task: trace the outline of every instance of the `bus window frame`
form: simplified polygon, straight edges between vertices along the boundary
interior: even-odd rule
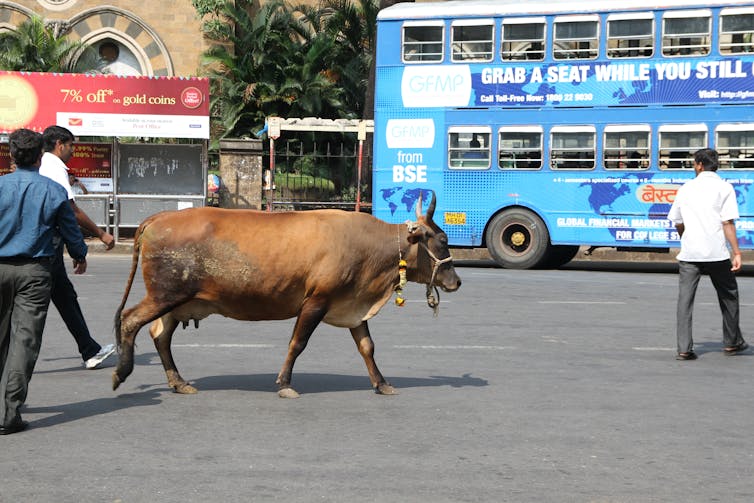
[[[549,132],[549,154],[550,166],[552,170],[594,171],[597,164],[597,148],[596,127],[589,125],[575,125],[573,126],[553,126]],[[589,150],[579,147],[555,147],[555,134],[578,134],[580,133],[591,133],[592,137],[591,157],[587,156],[583,158],[581,155],[571,158],[556,156],[555,150],[566,152],[570,151],[576,153],[580,152],[589,154]],[[593,164],[589,167],[573,167],[572,164],[581,162],[584,161],[589,161]]]
[[[727,171],[737,171],[754,169],[754,142],[749,146],[742,145],[732,146],[729,144],[723,147],[720,137],[720,132],[750,132],[753,139],[754,137],[754,123],[739,123],[735,124],[729,123],[721,123],[716,126],[714,131],[715,137],[715,145],[719,155],[718,161],[720,170]],[[739,151],[739,155],[734,158],[729,154],[733,150]],[[746,150],[750,155],[744,154],[745,158],[740,155]]]
[[[721,55],[746,54],[754,52],[754,23],[750,32],[743,32],[723,31],[723,18],[743,15],[754,16],[754,7],[741,7],[739,8],[722,8],[718,15],[718,50]],[[742,42],[733,42],[734,35],[742,35]],[[730,34],[731,42],[724,44],[723,39]],[[731,50],[735,47],[739,47],[743,50],[737,51]],[[749,35],[747,42],[746,35]]]
[[[450,170],[474,170],[483,171],[490,170],[491,166],[491,152],[492,128],[485,126],[452,126],[448,128],[447,137],[447,165]],[[473,136],[471,140],[466,140],[466,143],[470,143],[476,135],[486,135],[486,142],[484,147],[473,148],[471,147],[451,146],[458,143],[458,139],[454,142],[451,135],[461,135],[461,134]]]
[[[401,27],[401,62],[408,65],[415,64],[434,64],[442,62],[445,57],[445,23],[442,21],[405,21]],[[407,45],[406,40],[406,28],[414,28],[430,27],[435,28],[439,27],[441,30],[439,59],[432,59],[410,60],[406,59],[406,49]],[[423,41],[412,43],[418,46],[433,44],[438,44],[434,41],[430,42]],[[433,55],[437,53],[428,53],[422,52],[417,53],[421,57],[427,54]]]
[[[629,13],[609,14],[605,21],[605,54],[608,59],[645,59],[652,58],[655,53],[656,27],[655,15],[651,12],[640,12],[636,13]],[[631,21],[633,20],[649,20],[651,23],[651,29],[649,35],[641,37],[637,36],[627,37],[610,37],[610,30],[611,22]],[[629,47],[627,48],[619,47],[611,48],[610,45],[611,40],[633,40],[646,41],[648,38],[650,46]],[[616,55],[614,54],[628,52],[627,56]],[[632,50],[643,54],[631,55]]]
[[[589,14],[585,15],[561,15],[555,16],[552,22],[552,59],[556,61],[587,60],[595,60],[599,57],[600,51],[601,20],[598,14]],[[557,34],[557,25],[567,23],[594,23],[596,27],[596,32],[592,38],[566,38],[558,39]],[[568,44],[573,42],[580,43],[587,42],[591,45],[586,49],[579,48],[575,49],[571,48]],[[574,54],[578,57],[558,57],[559,54]],[[567,44],[561,49],[557,48],[560,42]],[[589,57],[581,57],[580,53],[587,53]],[[594,48],[591,46],[592,42],[596,44]]]
[[[694,165],[693,160],[693,153],[708,144],[709,134],[709,130],[706,124],[702,123],[690,123],[688,124],[664,124],[659,126],[658,131],[658,146],[657,150],[658,158],[658,166],[661,171],[674,171],[676,172],[693,170]],[[699,145],[688,145],[688,147],[683,147],[675,146],[667,148],[663,147],[663,135],[666,133],[694,133],[697,132],[703,132],[704,136]],[[688,151],[688,155],[684,157],[672,155],[684,151]],[[678,167],[670,166],[674,162],[678,162],[682,164]],[[668,151],[668,155],[663,155],[663,151]]]
[[[544,163],[544,128],[540,126],[503,126],[498,128],[498,139],[497,148],[498,168],[501,170],[510,171],[537,171],[542,170]],[[539,134],[539,140],[538,157],[531,157],[531,153],[535,152],[536,148],[526,147],[511,148],[510,151],[503,149],[503,137],[505,133],[516,133]],[[504,152],[512,154],[512,158],[508,158],[505,162],[510,164],[508,167],[503,164],[502,157]],[[520,160],[516,156],[516,152],[526,153]],[[538,166],[531,167],[531,162],[538,162]],[[524,165],[524,163],[529,165],[525,167],[518,167]]]
[[[662,17],[661,52],[661,56],[670,58],[677,57],[700,57],[712,55],[712,26],[714,18],[710,9],[696,9],[694,10],[670,11],[665,11]],[[675,20],[680,19],[696,19],[699,18],[707,18],[707,29],[706,33],[699,32],[689,33],[675,33],[668,35],[666,21],[671,19]],[[706,38],[706,44],[693,44],[681,45],[680,41],[684,39]],[[679,40],[679,45],[674,45],[670,43],[666,46],[666,41],[672,42],[674,38]]]
[[[651,126],[647,124],[623,124],[619,125],[608,125],[603,128],[602,149],[602,165],[605,170],[614,171],[644,171],[648,170],[651,163],[652,149],[652,133]],[[615,133],[645,133],[647,146],[643,147],[636,146],[608,147],[607,135]],[[644,155],[637,158],[630,155],[623,157],[609,157],[608,151],[622,151],[636,153],[640,153],[640,149],[644,151]],[[617,162],[617,167],[609,167],[607,162]],[[629,166],[633,162],[637,162],[637,166]]]
[[[500,56],[502,61],[544,61],[547,51],[548,38],[547,35],[547,19],[544,17],[526,17],[524,18],[507,18],[503,19],[500,25],[500,36],[501,40],[500,49]],[[506,32],[505,25],[541,25],[542,29],[542,39],[510,39],[510,42],[505,37]],[[532,43],[541,43],[541,49],[533,49]],[[539,53],[542,57],[530,58],[527,55]],[[506,42],[511,44],[511,50],[504,50]],[[515,51],[513,49],[513,44],[519,44],[520,49]],[[513,57],[515,55],[524,55],[520,58]]]
[[[476,18],[474,19],[456,19],[451,22],[450,27],[450,59],[452,63],[491,62],[495,59],[495,44],[496,25],[495,20],[491,18]],[[466,40],[459,42],[455,40],[455,27],[490,27],[491,40]],[[474,52],[455,51],[457,44],[481,44],[490,43],[488,60],[476,57],[466,58],[458,58],[457,55],[468,54],[477,54]],[[483,54],[487,54],[486,50]]]

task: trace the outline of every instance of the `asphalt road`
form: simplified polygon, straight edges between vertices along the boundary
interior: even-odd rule
[[[275,383],[294,321],[243,323],[215,316],[176,334],[172,344],[179,369],[200,391],[192,396],[172,394],[146,328],[137,336],[136,369],[115,393],[111,389],[112,359],[104,370],[84,371],[72,340],[54,309],[50,313],[40,356],[23,417],[31,423],[28,431],[0,438],[0,502],[202,502],[206,501],[365,502],[754,502],[752,419],[754,415],[754,353],[727,358],[721,353],[720,316],[710,281],[703,281],[697,297],[695,335],[698,361],[675,362],[674,314],[677,277],[672,264],[574,263],[558,271],[508,271],[478,263],[458,269],[464,284],[457,293],[443,294],[439,317],[433,318],[419,285],[409,285],[405,308],[388,304],[370,324],[382,373],[401,393],[395,397],[372,394],[366,370],[347,331],[321,325],[294,369],[293,385],[302,395],[297,401],[278,398]],[[92,255],[87,275],[73,278],[92,331],[102,344],[113,341],[112,319],[125,284],[130,258],[122,255]],[[753,342],[754,277],[750,271],[740,277],[744,336]],[[140,299],[144,289],[138,280],[128,305]]]

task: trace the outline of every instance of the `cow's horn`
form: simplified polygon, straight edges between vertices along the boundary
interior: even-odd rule
[[[436,202],[436,195],[434,191],[431,191],[432,195],[432,198],[427,211],[426,218],[427,221],[432,221],[432,218],[435,210]]]
[[[420,188],[415,210],[417,221],[422,215],[422,198],[423,192]]]

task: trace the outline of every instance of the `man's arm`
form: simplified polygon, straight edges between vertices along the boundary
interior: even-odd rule
[[[742,261],[740,249],[739,249],[734,220],[730,220],[723,222],[723,231],[726,239],[730,245],[732,258],[731,256],[732,267],[731,270],[735,272],[740,270],[742,266]]]
[[[112,235],[102,230],[90,219],[86,213],[77,206],[74,200],[69,200],[69,201],[79,226],[80,226],[89,233],[99,238],[105,246],[107,251],[113,248],[115,243]]]

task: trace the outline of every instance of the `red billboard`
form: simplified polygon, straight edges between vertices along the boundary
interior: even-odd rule
[[[22,127],[42,132],[47,126],[55,124],[68,128],[77,136],[114,136],[137,137],[209,138],[209,82],[208,78],[155,77],[48,73],[14,72],[2,71],[0,75],[0,133],[7,133]]]

